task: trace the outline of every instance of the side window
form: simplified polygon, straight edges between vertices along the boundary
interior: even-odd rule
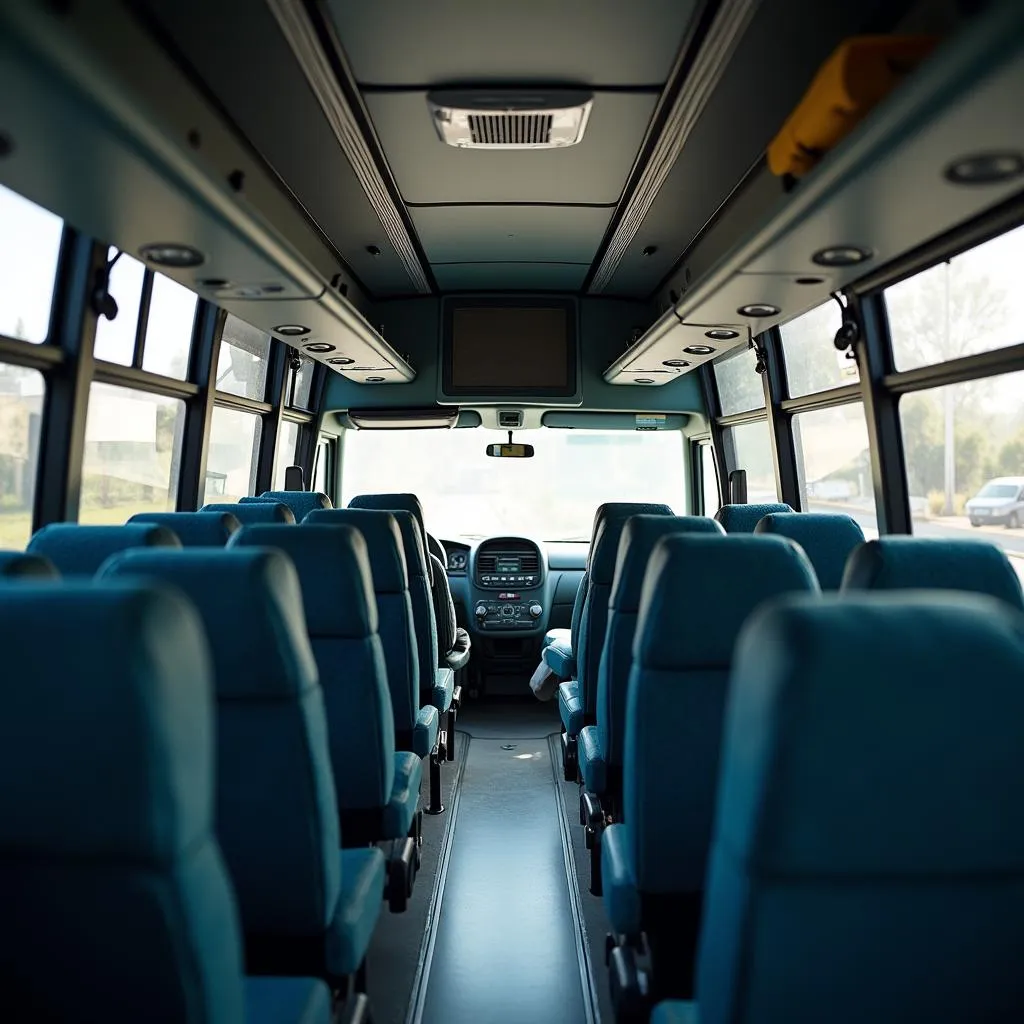
[[[765,419],[741,424],[727,429],[735,455],[735,464],[732,468],[745,470],[747,474],[748,502],[753,503],[778,501],[778,496],[768,423]]]
[[[45,386],[42,375],[33,369],[0,363],[0,549],[19,549],[24,547],[31,535],[33,506],[38,467],[40,432]]]
[[[700,463],[702,487],[703,514],[707,516],[714,516],[721,508],[720,488],[713,447],[710,443],[701,443],[699,447],[700,451]]]

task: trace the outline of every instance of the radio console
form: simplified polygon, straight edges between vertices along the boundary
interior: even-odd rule
[[[524,600],[520,592],[499,592],[494,599],[487,598],[479,601],[475,609],[478,628],[490,630],[511,629],[532,629],[543,612],[543,606],[535,600]]]

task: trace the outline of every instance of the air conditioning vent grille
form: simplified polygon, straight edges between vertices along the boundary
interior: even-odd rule
[[[467,119],[473,146],[504,146],[508,145],[525,146],[546,146],[550,144],[553,118],[548,114],[532,113],[528,114],[503,113],[499,114],[470,114]]]
[[[522,583],[521,577],[534,577],[534,582],[526,584],[531,586],[539,583],[541,575],[541,557],[539,549],[530,541],[513,539],[497,539],[477,550],[475,561],[475,576],[477,582],[487,586],[499,583]],[[503,569],[504,564],[511,559],[516,559],[519,568]]]

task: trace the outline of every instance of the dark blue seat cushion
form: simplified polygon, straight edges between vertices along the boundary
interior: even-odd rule
[[[859,524],[849,515],[829,513],[770,513],[759,521],[754,532],[758,534],[774,534],[787,537],[799,544],[807,555],[815,571],[822,589],[828,591],[840,589],[847,560],[851,552],[864,541],[864,534]]]
[[[380,849],[373,847],[340,850],[340,868],[342,888],[338,914],[328,935],[328,958],[345,974],[353,974],[365,957],[379,917],[385,882],[385,859]]]
[[[1017,954],[1024,939],[1024,761],[1024,623],[1019,613],[991,597],[911,592],[817,602],[789,599],[754,616],[739,640],[727,723],[697,987],[702,1020],[864,1021],[868,1020],[1015,1020],[1024,1004],[1024,979]]]
[[[391,795],[384,810],[382,839],[398,839],[408,835],[418,806],[422,774],[422,758],[413,752],[396,752],[394,756],[394,775]]]
[[[753,504],[727,504],[721,507],[714,517],[723,527],[726,533],[753,533],[758,523],[764,516],[775,513],[791,513],[795,511],[786,503],[755,503]]]
[[[233,512],[207,512],[140,513],[131,517],[127,523],[146,523],[164,526],[171,530],[185,547],[224,547],[231,536],[241,526],[240,522]]]
[[[331,995],[328,986],[322,981],[304,978],[283,978],[262,977],[246,979],[244,993],[245,1024],[330,1024],[332,1017]]]
[[[885,537],[862,544],[850,555],[842,585],[843,591],[907,589],[913,588],[967,591],[991,595],[1017,608],[1024,608],[1020,580],[1003,551],[995,545],[984,541],[901,537]]]
[[[261,500],[243,503],[214,503],[204,505],[199,511],[206,512],[229,512],[243,525],[275,523],[295,523],[295,515],[285,503]]]
[[[33,535],[27,547],[27,552],[48,558],[63,576],[93,576],[111,554],[135,547],[181,547],[181,543],[175,534],[163,526],[152,524],[128,524],[120,526],[95,526],[70,523],[55,523],[42,528]]]
[[[0,551],[0,578],[9,580],[14,579],[38,580],[43,579],[59,579],[59,574],[56,568],[50,560],[44,556],[16,551]]]

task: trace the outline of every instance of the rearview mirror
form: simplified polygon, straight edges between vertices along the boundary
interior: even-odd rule
[[[486,446],[486,456],[493,457],[529,458],[534,456],[534,447],[528,444],[514,443],[499,443]]]

